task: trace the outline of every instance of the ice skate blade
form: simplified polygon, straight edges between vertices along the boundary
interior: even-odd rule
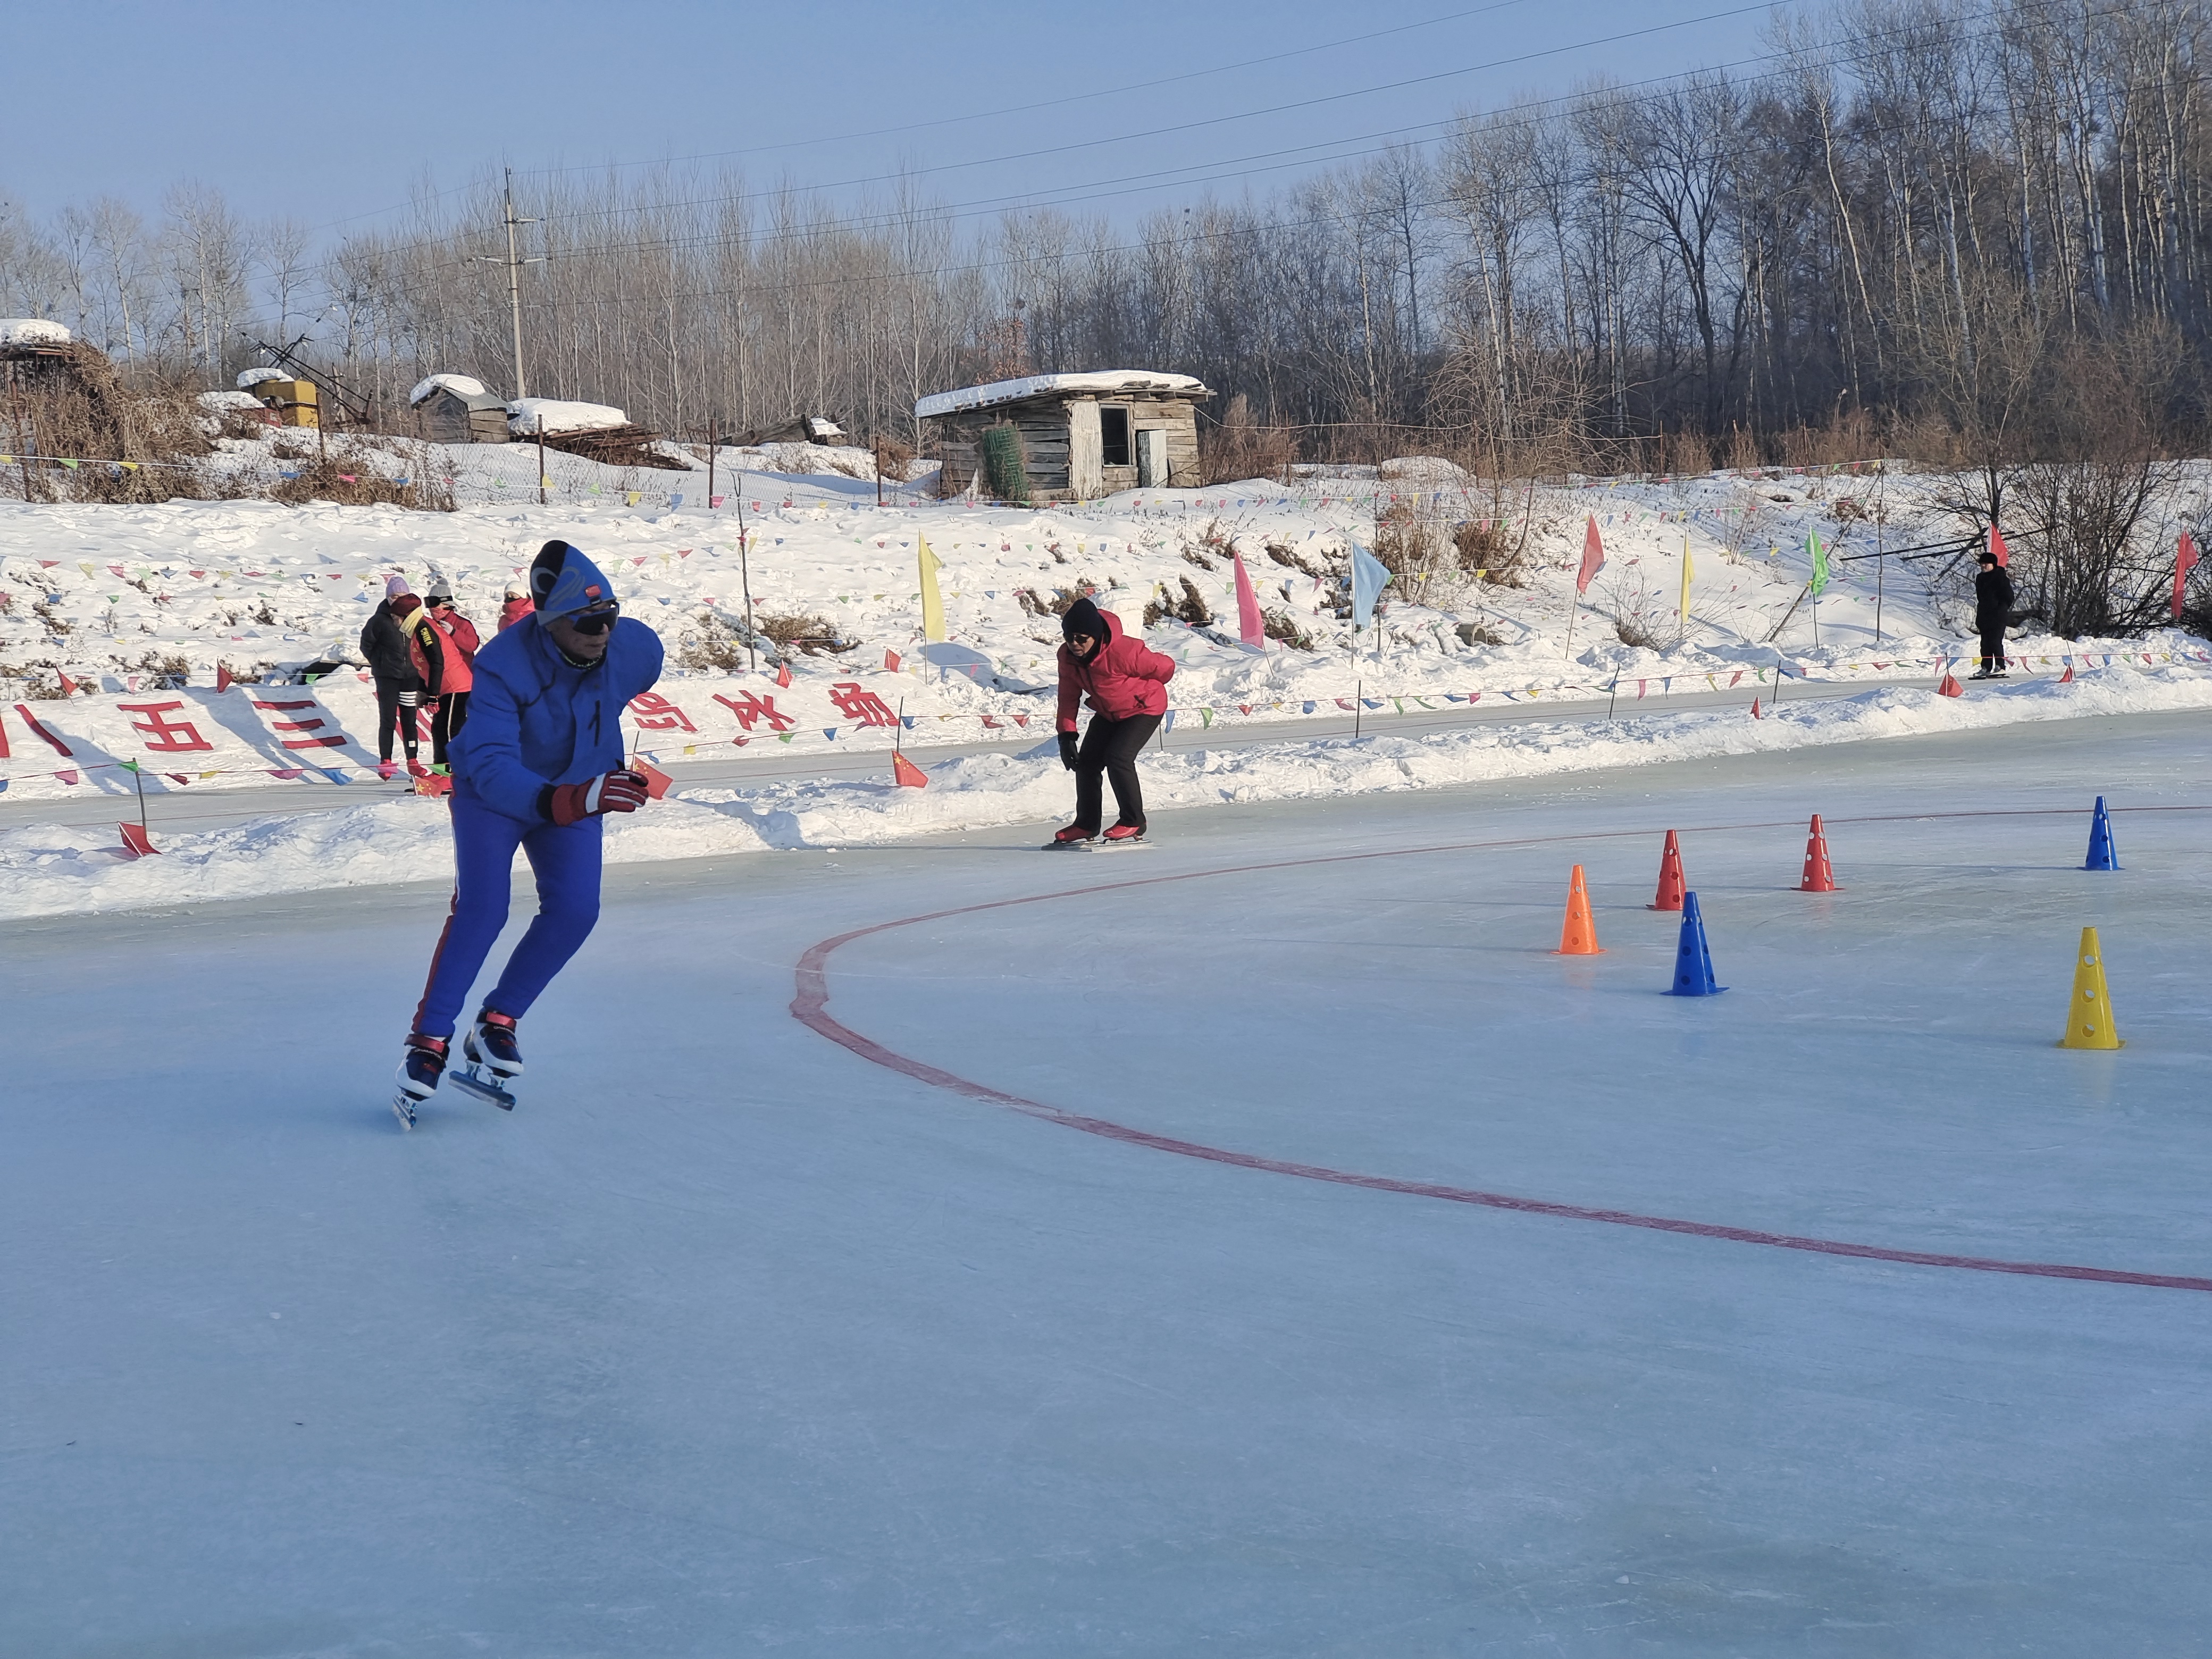
[[[404,1130],[410,1131],[417,1125],[412,1097],[404,1090],[396,1093],[391,1103],[392,1109]]]
[[[478,1075],[479,1067],[472,1066],[457,1073],[450,1073],[447,1080],[455,1086],[510,1113],[515,1106],[515,1096],[497,1086],[496,1080]]]

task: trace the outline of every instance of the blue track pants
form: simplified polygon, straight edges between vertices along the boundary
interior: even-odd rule
[[[449,799],[458,871],[452,908],[433,961],[413,1030],[428,1036],[450,1039],[466,998],[509,915],[513,858],[518,845],[525,851],[535,876],[539,910],[484,1001],[490,1009],[519,1019],[591,933],[599,915],[604,823],[597,816],[565,827],[524,824],[458,791]]]

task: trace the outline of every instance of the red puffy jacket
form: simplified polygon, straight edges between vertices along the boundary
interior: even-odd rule
[[[527,598],[509,598],[503,602],[496,630],[501,632],[533,615],[535,609],[534,602]]]
[[[410,621],[410,656],[427,690],[433,696],[471,691],[473,684],[472,659],[481,641],[473,625],[454,611],[434,613],[426,607],[415,612]]]
[[[1086,662],[1078,660],[1064,643],[1058,654],[1058,729],[1063,732],[1076,731],[1079,699],[1087,695],[1089,708],[1110,719],[1123,720],[1137,714],[1164,714],[1169,707],[1164,685],[1176,672],[1175,660],[1126,635],[1115,612],[1101,611],[1110,637]]]

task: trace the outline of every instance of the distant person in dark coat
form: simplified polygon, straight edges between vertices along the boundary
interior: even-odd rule
[[[393,735],[398,732],[410,772],[419,770],[416,709],[422,702],[422,685],[409,647],[409,631],[421,604],[404,577],[394,575],[387,580],[386,599],[379,604],[362,631],[360,647],[373,678],[378,702],[380,770],[386,778],[392,775]]]
[[[2014,600],[2014,590],[2008,572],[2000,565],[1993,551],[1983,551],[1976,580],[1976,625],[1981,638],[1981,667],[1972,678],[2002,678],[2008,673],[2003,637]]]

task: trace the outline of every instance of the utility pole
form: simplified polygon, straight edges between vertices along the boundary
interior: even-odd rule
[[[520,258],[515,230],[520,225],[542,222],[535,218],[517,218],[512,191],[512,168],[505,170],[504,223],[508,250],[503,261],[489,256],[477,256],[478,262],[506,264],[509,281],[511,319],[515,383],[514,397],[519,399],[527,395],[524,362],[519,276],[520,268],[526,264],[546,262],[544,257]]]

